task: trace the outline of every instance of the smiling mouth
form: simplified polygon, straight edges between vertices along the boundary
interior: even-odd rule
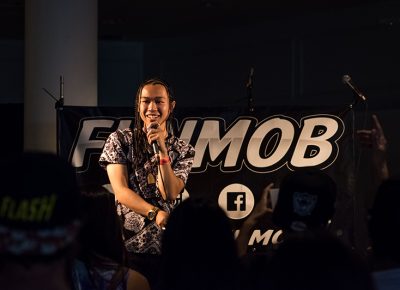
[[[147,118],[151,120],[155,120],[161,117],[159,116],[161,115],[156,114],[158,115],[151,114],[147,114],[149,115],[146,115],[146,119]]]

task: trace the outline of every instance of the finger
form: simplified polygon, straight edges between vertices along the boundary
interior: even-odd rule
[[[374,135],[367,134],[369,135],[359,135],[358,138],[361,142],[370,142],[372,140],[373,136]]]
[[[268,184],[264,189],[264,191],[268,191],[272,189],[274,185],[274,183],[272,182]]]
[[[372,115],[373,121],[373,128],[376,129],[377,134],[378,134],[384,138],[385,138],[383,130],[383,128],[380,123],[378,117],[374,114]]]
[[[157,121],[152,121],[154,122],[150,122],[147,127],[147,130],[153,129],[157,129],[161,126],[160,125]]]
[[[151,136],[150,135],[146,138],[148,139],[148,143],[151,144],[155,139]]]
[[[271,190],[273,188],[274,184],[273,182],[269,183],[263,190],[262,195],[262,199],[266,199],[268,195],[268,194]]]
[[[147,137],[150,143],[153,141],[157,141],[159,137],[159,133],[154,131],[151,131],[147,133]]]
[[[158,135],[159,132],[158,129],[150,129],[149,131],[148,129],[147,136],[149,136],[154,135],[152,136],[157,135]]]
[[[265,205],[268,205],[270,193],[272,188],[273,188],[274,184],[274,182],[273,184],[272,182],[268,184],[264,189],[261,197],[261,201],[260,202]]]
[[[362,129],[360,129],[356,131],[357,134],[361,135],[365,134],[364,135],[370,134],[372,130]]]
[[[366,141],[371,140],[373,132],[372,130],[362,130],[361,132],[361,130],[357,132],[357,136],[360,141]]]
[[[377,116],[374,113],[372,116],[373,122],[373,126],[371,127],[378,129],[376,130],[382,131],[382,127]]]

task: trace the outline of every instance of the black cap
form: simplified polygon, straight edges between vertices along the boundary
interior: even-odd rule
[[[303,230],[325,226],[332,217],[334,212],[336,196],[336,185],[332,178],[327,174],[319,169],[308,168],[298,170],[291,172],[284,177],[281,183],[277,202],[272,215],[272,221],[278,226],[284,229],[297,230]]]
[[[16,255],[51,255],[64,248],[74,240],[79,227],[79,202],[80,194],[76,180],[75,172],[72,166],[66,161],[51,153],[37,152],[26,152],[19,155],[10,157],[3,163],[3,172],[0,176],[1,185],[0,192],[0,253]]]

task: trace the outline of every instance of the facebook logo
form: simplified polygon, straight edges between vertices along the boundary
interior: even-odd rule
[[[253,209],[254,205],[254,196],[251,190],[246,186],[242,184],[238,183],[234,183],[226,186],[220,193],[218,199],[218,204],[225,212],[230,219],[238,220],[243,218],[249,215]]]
[[[227,192],[227,211],[245,211],[246,209],[246,193],[244,192]]]

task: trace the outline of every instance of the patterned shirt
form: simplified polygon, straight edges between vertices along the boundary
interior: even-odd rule
[[[92,266],[89,266],[83,262],[77,259],[75,259],[73,263],[72,272],[72,277],[75,290],[107,290],[111,289],[120,290],[124,290],[128,289],[127,287],[128,273],[128,269],[124,268],[121,266],[111,261],[106,261],[102,264],[96,267]],[[120,278],[115,286],[115,287],[111,288],[111,283],[120,270],[124,273]]]
[[[126,164],[128,168],[129,183],[129,187],[146,201],[151,204],[169,213],[173,210],[174,202],[164,201],[156,183],[158,172],[158,162],[152,151],[146,151],[143,160],[138,160],[138,165],[135,170],[133,160],[137,157],[133,140],[134,136],[132,129],[128,128],[123,130],[118,130],[110,134],[105,144],[99,160],[99,165],[106,169],[107,164]],[[126,248],[128,252],[157,254],[161,254],[161,240],[162,230],[154,221],[150,221],[146,218],[127,207],[116,200],[117,211],[122,223],[123,236]],[[193,147],[182,140],[174,136],[169,136],[166,140],[166,145],[171,162],[171,166],[175,175],[183,180],[184,184],[186,184],[193,162],[195,152]]]

